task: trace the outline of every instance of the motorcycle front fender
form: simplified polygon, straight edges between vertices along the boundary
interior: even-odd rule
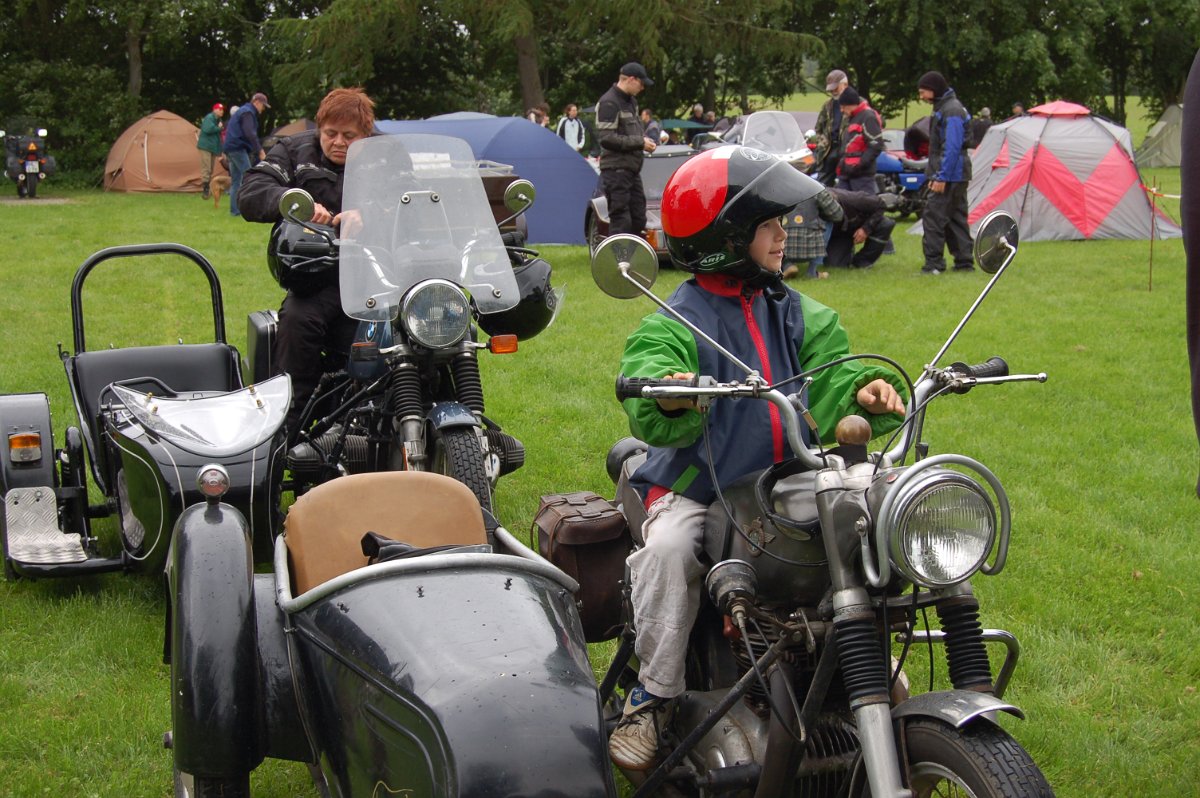
[[[181,771],[211,777],[235,777],[256,767],[264,757],[260,734],[263,724],[252,561],[248,525],[240,513],[228,504],[193,505],[182,514],[175,529],[167,575],[170,604],[168,651],[171,665],[173,749],[176,767]]]
[[[995,724],[990,712],[1003,711],[1023,720],[1025,716],[1021,709],[990,694],[963,690],[948,690],[920,694],[907,699],[893,708],[892,715],[894,720],[910,717],[927,717],[961,728],[981,717]]]
[[[439,430],[458,427],[479,426],[479,420],[468,407],[458,402],[441,402],[433,405],[429,413],[428,419],[433,428]]]

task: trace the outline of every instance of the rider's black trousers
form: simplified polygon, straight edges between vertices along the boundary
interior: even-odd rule
[[[323,352],[335,357],[347,357],[358,325],[357,321],[345,315],[341,305],[339,287],[335,284],[325,287],[312,294],[302,296],[290,291],[285,298],[280,309],[274,358],[280,369],[291,376],[293,403],[287,417],[288,429],[292,429],[324,371]]]

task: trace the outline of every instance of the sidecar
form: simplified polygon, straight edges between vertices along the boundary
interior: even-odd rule
[[[226,499],[240,508],[251,526],[259,560],[270,560],[282,466],[280,428],[290,400],[290,386],[286,375],[253,387],[242,385],[236,348],[226,342],[221,289],[215,270],[200,253],[176,243],[113,247],[93,254],[79,267],[70,290],[75,354],[60,351],[79,424],[67,428],[63,447],[56,450],[47,395],[38,392],[0,396],[0,494],[5,499],[0,528],[6,577],[54,577],[124,570],[161,571],[175,523],[185,508],[203,499],[196,479],[202,467],[215,463],[225,469],[232,487]],[[214,327],[213,342],[88,350],[82,298],[86,277],[100,264],[116,257],[177,254],[202,269],[210,288]],[[90,526],[93,518],[117,516],[121,548],[115,555],[104,556]],[[85,456],[102,503],[89,504]]]
[[[471,490],[451,477],[408,471],[348,475],[313,488],[291,507],[275,547],[274,574],[254,574],[247,528],[237,509],[217,501],[187,509],[177,528],[167,574],[171,604],[166,654],[171,666],[172,746],[178,795],[247,794],[249,773],[267,756],[309,763],[321,794],[340,796],[615,796],[599,701],[569,577],[521,545],[484,513]],[[396,542],[397,557],[380,555],[369,563],[362,538],[369,531]]]

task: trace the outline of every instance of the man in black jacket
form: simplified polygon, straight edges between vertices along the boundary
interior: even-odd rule
[[[857,92],[853,87],[848,87],[840,95],[838,100],[843,117],[847,120],[843,133],[841,156],[837,166],[837,187],[844,190],[873,193],[877,192],[876,181],[876,159],[883,148],[882,129],[879,115]]]
[[[968,221],[967,189],[972,175],[969,150],[972,144],[969,129],[971,117],[942,74],[931,70],[921,77],[917,85],[920,100],[933,104],[934,111],[930,126],[929,156],[926,171],[930,193],[922,216],[924,264],[921,271],[926,274],[939,274],[947,269],[943,251],[948,247],[952,256],[955,271],[974,271],[971,236]]]
[[[646,202],[640,174],[645,152],[653,152],[658,144],[645,136],[635,97],[653,83],[640,63],[632,62],[621,67],[619,79],[597,102],[596,130],[601,150],[599,165],[602,189],[607,201],[610,233],[642,234],[646,224]]]
[[[371,135],[374,127],[373,102],[359,89],[335,89],[322,100],[316,116],[317,129],[281,139],[260,163],[249,171],[237,197],[241,211],[246,220],[280,224],[279,200],[288,188],[302,188],[315,199],[314,223],[338,226],[340,222],[344,173],[348,148],[353,141]],[[322,375],[322,352],[348,353],[358,324],[342,311],[337,270],[333,270],[319,285],[290,290],[281,305],[274,357],[281,369],[292,377],[293,405],[288,415],[289,428],[294,425]]]

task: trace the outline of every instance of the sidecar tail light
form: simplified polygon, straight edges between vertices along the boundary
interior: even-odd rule
[[[200,469],[197,478],[197,485],[200,491],[210,502],[218,500],[229,490],[229,476],[227,472],[222,466],[215,464],[207,464]]]
[[[41,436],[39,432],[21,432],[8,435],[10,459],[13,464],[36,462],[41,460],[42,454]]]
[[[518,339],[516,335],[505,334],[494,336],[489,339],[488,348],[493,354],[510,354],[518,351]]]

